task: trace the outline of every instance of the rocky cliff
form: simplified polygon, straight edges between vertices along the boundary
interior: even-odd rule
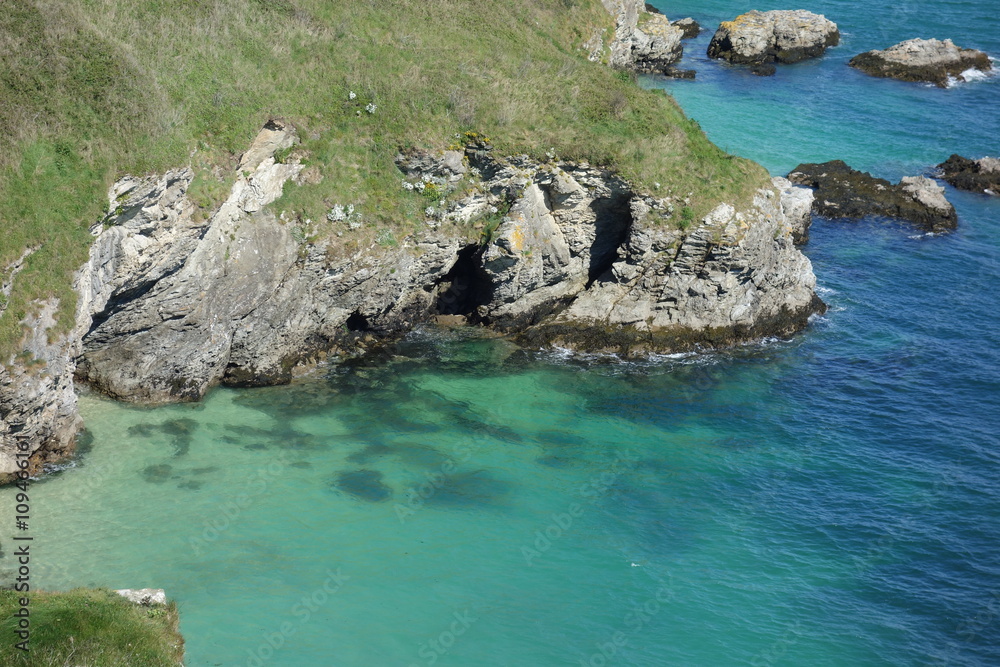
[[[682,58],[683,49],[684,28],[674,25],[662,14],[656,11],[647,11],[646,4],[641,0],[601,0],[605,7],[615,18],[616,26],[615,36],[610,45],[610,63],[612,67],[644,73],[659,73],[668,69]],[[593,40],[592,59],[603,47],[600,38]]]
[[[409,151],[397,157],[401,180],[457,193],[445,210],[429,211],[420,231],[399,239],[380,238],[348,254],[341,237],[352,232],[350,219],[331,215],[341,232],[312,241],[303,223],[267,208],[303,172],[297,160],[277,162],[274,155],[297,142],[293,127],[272,120],[240,161],[230,195],[204,220],[188,196],[193,173],[185,168],[154,177],[122,179],[111,188],[107,217],[93,229],[96,239],[75,283],[80,295],[76,330],[57,342],[46,341],[43,322],[28,323],[35,338],[28,347],[49,364],[40,372],[5,373],[0,391],[4,427],[0,473],[13,473],[16,442],[30,443],[34,466],[68,452],[78,426],[72,376],[120,400],[154,403],[199,399],[214,384],[253,386],[289,382],[295,368],[335,351],[356,351],[441,316],[497,329],[532,345],[556,345],[629,354],[728,345],[762,336],[792,333],[822,307],[813,290],[815,281],[809,261],[792,244],[808,216],[809,191],[783,181],[762,190],[743,211],[723,203],[702,221],[690,220],[681,198],[642,194],[616,174],[591,165],[496,156],[488,145],[472,143],[462,151]],[[492,219],[480,238],[470,238],[468,222]]]

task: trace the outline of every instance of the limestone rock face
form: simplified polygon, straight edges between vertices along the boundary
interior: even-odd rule
[[[792,235],[795,222],[784,212],[798,206],[773,188],[759,191],[750,210],[738,211],[728,205],[720,205],[690,234],[668,229],[632,225],[616,261],[562,311],[528,329],[520,336],[524,341],[565,346],[591,351],[607,351],[627,355],[656,351],[690,350],[702,346],[727,345],[766,335],[784,335],[802,328],[810,315],[826,309],[814,293],[815,279],[809,260],[793,246]]]
[[[603,4],[615,18],[616,24],[615,37],[611,46],[610,63],[612,67],[644,73],[658,73],[677,62],[682,58],[683,48],[681,41],[684,30],[674,25],[661,13],[647,11],[645,3],[640,0],[602,0]]]
[[[840,33],[836,24],[822,16],[803,10],[778,10],[763,12],[754,10],[721,24],[712,39],[708,48],[709,57],[726,60],[734,64],[759,65],[770,63],[793,63],[822,55],[827,48],[839,44]]]
[[[780,193],[782,210],[791,228],[793,242],[798,245],[808,243],[809,229],[811,225],[811,213],[814,197],[812,190],[807,187],[797,186],[787,179],[780,177],[776,177],[771,180]]]
[[[943,173],[943,179],[956,188],[982,193],[994,196],[1000,196],[1000,159],[992,157],[986,157],[974,160],[954,154],[937,168]]]
[[[960,48],[950,40],[924,39],[910,39],[883,50],[873,50],[855,56],[848,64],[872,76],[919,82],[929,82],[945,88],[952,80],[967,80],[973,73],[988,72],[993,68],[989,57],[982,51]]]
[[[911,222],[928,232],[938,233],[953,230],[957,225],[957,215],[953,206],[945,199],[943,187],[926,177],[904,177],[898,185],[852,169],[840,160],[823,163],[799,165],[788,177],[791,182],[816,189],[813,213],[832,218],[861,218],[871,216],[882,216]]]
[[[77,399],[73,383],[73,359],[78,348],[77,341],[72,334],[63,335],[52,341],[48,340],[48,329],[56,324],[54,316],[58,309],[58,300],[41,303],[38,312],[22,321],[27,333],[21,360],[13,357],[0,366],[0,484],[13,481],[18,470],[25,470],[30,476],[41,472],[44,464],[57,462],[68,457],[75,449],[77,433],[82,425],[77,409]]]

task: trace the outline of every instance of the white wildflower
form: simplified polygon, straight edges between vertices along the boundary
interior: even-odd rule
[[[411,183],[405,180],[402,181],[402,186],[405,190],[409,191],[413,191],[415,186]]]
[[[366,105],[365,110],[370,114],[374,114],[377,109],[377,105],[373,103],[368,103],[370,104]]]
[[[430,175],[426,174],[422,175],[422,179],[424,183],[428,183],[432,180]]]
[[[332,222],[336,222],[345,220],[348,216],[345,212],[344,207],[339,204],[336,204],[327,215],[327,219]]]
[[[654,182],[654,186],[656,189],[660,189],[661,188],[661,184],[658,182]]]
[[[349,222],[348,225],[350,229],[355,230],[361,227],[361,223],[360,219],[356,219]]]
[[[427,207],[425,210],[425,215],[428,217],[434,217],[435,213],[436,212],[434,207]]]
[[[489,209],[492,214],[494,214],[498,213],[498,207],[494,206],[490,206],[490,209]]]
[[[425,188],[426,187],[424,182],[420,181],[419,181],[414,186],[417,191],[422,192]]]
[[[350,91],[349,94],[349,100],[353,100],[356,99],[357,95],[352,91]]]
[[[349,204],[347,207],[346,211],[348,216],[349,216],[353,215],[355,208],[353,204]]]

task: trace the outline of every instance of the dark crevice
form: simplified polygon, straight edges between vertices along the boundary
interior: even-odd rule
[[[443,277],[438,286],[438,297],[434,307],[436,314],[445,315],[463,315],[469,317],[472,322],[477,316],[477,310],[479,306],[489,303],[493,295],[493,285],[481,266],[482,247],[477,244],[469,244],[458,252],[456,261],[449,272]]]
[[[350,332],[366,332],[371,330],[371,325],[367,317],[366,317],[357,310],[346,319],[345,325]]]
[[[632,227],[632,216],[629,204],[632,196],[631,192],[624,192],[612,197],[594,200],[591,207],[595,214],[595,237],[590,249],[590,262],[588,268],[588,281],[586,287],[590,288],[594,282],[608,271],[617,260],[621,259],[619,251],[627,239]]]

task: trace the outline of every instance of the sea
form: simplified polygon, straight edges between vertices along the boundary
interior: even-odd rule
[[[946,188],[960,218],[957,232],[933,237],[889,219],[815,220],[807,246],[828,312],[799,334],[726,351],[632,360],[526,349],[472,332],[420,331],[376,355],[318,369],[291,386],[251,390],[215,389],[202,402],[151,409],[118,404],[91,393],[80,396],[88,436],[76,461],[32,483],[33,582],[44,589],[161,587],[179,606],[188,667],[467,666],[1000,665],[1000,198]],[[715,26],[749,9],[790,8],[769,2],[750,6],[728,0],[652,2],[672,19],[692,15],[706,30],[687,44],[682,67],[697,70],[694,81],[643,77],[641,85],[668,91],[718,145],[784,176],[799,163],[837,159],[884,178],[926,174],[954,152],[972,158],[1000,154],[1000,76],[943,88],[868,77],[846,66],[852,55],[914,37],[946,38],[1000,57],[1000,15],[995,0],[912,2],[816,0],[801,6],[838,22],[843,42],[824,56],[760,77],[704,56]],[[15,567],[5,534],[0,574]],[[0,504],[13,507],[13,489],[3,489]]]

